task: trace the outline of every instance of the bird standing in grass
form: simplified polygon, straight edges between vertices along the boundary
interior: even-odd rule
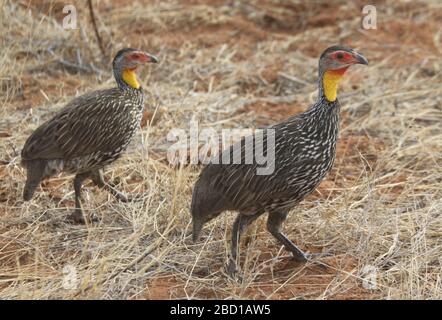
[[[293,254],[295,261],[304,262],[308,260],[308,255],[304,253],[281,232],[281,228],[290,210],[315,189],[332,167],[335,158],[338,133],[340,104],[337,99],[337,87],[347,69],[354,64],[368,64],[367,59],[361,54],[350,48],[343,46],[332,46],[324,51],[319,60],[319,92],[317,101],[306,111],[268,128],[273,130],[275,138],[274,150],[275,170],[270,175],[257,175],[257,160],[247,165],[245,161],[245,139],[225,150],[219,158],[232,159],[234,149],[241,149],[241,164],[208,164],[202,171],[194,188],[191,209],[193,221],[193,240],[197,241],[203,225],[227,210],[234,210],[239,212],[233,226],[231,242],[231,255],[227,270],[231,274],[235,274],[239,238],[244,229],[262,214],[268,211],[267,230]],[[271,142],[264,134],[261,138],[255,134],[254,138],[255,142],[262,138],[263,146]]]
[[[21,153],[23,166],[27,169],[27,179],[24,189],[23,197],[26,202],[31,199],[37,186],[43,180],[61,172],[75,173],[74,184],[76,209],[71,217],[78,222],[85,222],[81,202],[81,187],[85,179],[90,178],[95,185],[105,188],[121,201],[131,200],[103,180],[103,168],[117,159],[124,152],[139,126],[144,106],[144,95],[135,73],[136,69],[143,64],[150,62],[157,63],[158,59],[154,56],[144,52],[130,48],[125,48],[118,52],[113,61],[113,71],[118,87],[88,93],[73,100],[69,103],[51,119],[37,128],[27,140]]]

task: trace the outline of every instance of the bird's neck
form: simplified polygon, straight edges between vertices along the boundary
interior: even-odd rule
[[[324,99],[328,101],[328,102],[332,102],[336,101],[337,97],[337,92],[338,86],[340,82],[348,67],[345,67],[340,69],[334,70],[321,71],[319,77],[319,93],[318,97],[320,100]]]
[[[136,73],[136,69],[128,69],[120,70],[116,69],[114,73],[115,78],[117,83],[120,88],[125,89],[140,89],[141,86],[137,78]]]

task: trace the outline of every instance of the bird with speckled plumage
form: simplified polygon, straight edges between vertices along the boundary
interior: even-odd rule
[[[130,201],[129,197],[116,190],[114,186],[104,181],[103,174],[103,168],[118,159],[120,155],[124,152],[139,126],[144,106],[144,94],[136,75],[137,68],[147,63],[155,63],[159,60],[151,54],[130,48],[126,48],[119,51],[114,58],[112,65],[117,86],[113,88],[91,92],[76,98],[70,102],[52,118],[37,128],[26,141],[21,153],[22,165],[27,169],[27,178],[23,194],[24,201],[30,200],[41,181],[62,172],[74,173],[75,210],[70,217],[77,222],[85,222],[81,201],[81,188],[85,179],[90,178],[95,185],[105,188],[121,201]]]
[[[258,161],[251,163],[244,162],[245,153],[241,152],[241,164],[222,164],[209,163],[202,171],[194,187],[191,208],[193,224],[193,240],[197,240],[204,225],[225,211],[239,211],[233,226],[231,241],[231,252],[227,270],[230,275],[235,274],[239,238],[246,227],[264,213],[268,211],[267,228],[270,233],[293,254],[295,261],[306,262],[309,256],[303,252],[281,232],[282,225],[291,209],[295,207],[303,198],[314,190],[332,167],[336,153],[336,145],[338,136],[340,103],[337,98],[337,86],[350,65],[359,64],[368,65],[367,59],[361,54],[350,48],[343,46],[331,46],[323,52],[319,60],[319,92],[317,100],[309,109],[282,122],[269,127],[274,130],[275,140],[275,169],[272,174],[264,175],[257,174]],[[244,151],[245,139],[224,150],[220,158],[230,159],[235,148]],[[266,136],[263,134],[263,142],[266,143]],[[255,134],[254,139],[262,139]]]

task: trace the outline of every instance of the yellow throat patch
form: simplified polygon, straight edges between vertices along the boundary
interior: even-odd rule
[[[136,75],[135,70],[129,69],[125,69],[124,71],[123,69],[122,76],[123,80],[130,86],[136,89],[140,89],[140,85],[137,79]]]
[[[337,96],[337,89],[338,85],[344,74],[347,68],[342,68],[342,69],[326,71],[323,76],[323,85],[324,93],[327,99],[327,100],[332,102],[336,100]]]

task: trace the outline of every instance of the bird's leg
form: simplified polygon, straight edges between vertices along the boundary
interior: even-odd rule
[[[231,246],[231,255],[229,259],[229,262],[227,266],[227,271],[229,275],[233,277],[236,273],[237,271],[236,262],[238,250],[237,248],[240,236],[240,226],[242,218],[242,214],[240,212],[237,216],[233,225],[232,231]]]
[[[94,184],[100,188],[106,187],[105,186],[105,184],[103,175],[103,171],[100,169],[96,170],[94,170],[90,172],[89,176]]]
[[[227,271],[230,276],[234,276],[237,272],[236,263],[238,252],[238,244],[240,240],[241,235],[247,227],[264,212],[259,212],[252,215],[247,215],[240,213],[238,214],[233,226],[232,232],[231,247],[231,254],[227,268]]]
[[[77,174],[74,179],[73,183],[75,194],[75,210],[68,218],[72,220],[77,223],[85,223],[86,221],[83,210],[81,202],[81,188],[84,181],[89,175],[89,173],[80,173],[82,174]]]
[[[117,199],[122,202],[126,202],[124,203],[140,200],[136,198],[138,197],[130,196],[126,195],[121,192],[112,184],[108,182],[105,186],[105,189],[109,192]]]
[[[97,187],[103,188],[109,192],[116,198],[120,201],[123,202],[128,202],[140,200],[140,199],[135,196],[131,197],[124,194],[118,190],[116,188],[113,184],[109,182],[105,182],[102,168],[91,172],[90,176],[95,185],[99,186]]]
[[[287,216],[287,213],[279,212],[270,212],[267,222],[267,228],[270,233],[280,242],[284,245],[286,249],[292,252],[294,259],[299,262],[306,262],[307,260],[306,255],[281,232],[282,223],[284,222]]]

